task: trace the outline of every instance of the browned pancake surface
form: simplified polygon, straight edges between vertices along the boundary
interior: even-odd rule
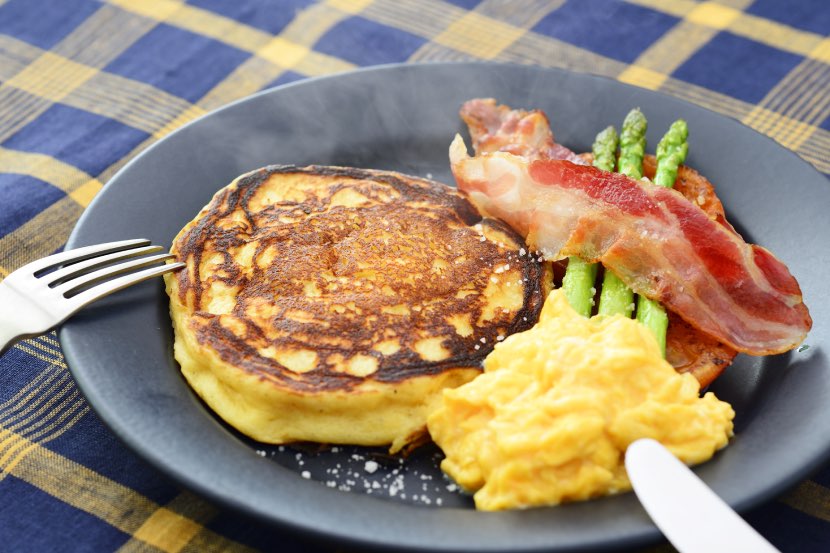
[[[541,306],[540,265],[524,251],[521,238],[501,222],[482,218],[456,190],[441,184],[387,172],[329,167],[271,166],[245,176],[219,193],[198,217],[177,237],[172,250],[189,268],[177,274],[174,290],[191,315],[189,325],[199,342],[215,350],[224,362],[298,391],[349,389],[369,377],[387,383],[459,367],[477,367],[498,340],[535,323]]]

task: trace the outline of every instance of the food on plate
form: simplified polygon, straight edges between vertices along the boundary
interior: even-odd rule
[[[389,446],[393,452],[424,438],[426,415],[440,398],[441,389],[461,385],[479,374],[482,359],[501,338],[530,327],[537,320],[542,300],[542,265],[528,253],[521,237],[503,222],[483,217],[458,191],[432,181],[390,172],[333,167],[270,166],[241,176],[219,192],[175,238],[172,251],[188,268],[166,278],[175,335],[175,355],[189,384],[220,417],[245,434],[266,444],[299,441]]]
[[[484,374],[460,387],[444,391],[442,404],[427,419],[430,434],[446,455],[440,467],[466,490],[473,492],[477,509],[492,510],[552,505],[630,490],[623,462],[625,449],[636,439],[648,436],[661,442],[686,464],[702,463],[727,444],[733,430],[734,410],[709,392],[700,397],[700,383],[690,374],[678,374],[662,356],[658,343],[646,327],[621,315],[587,318],[574,311],[562,290],[554,290],[546,301],[538,323],[530,330],[507,337],[484,361]]]
[[[604,170],[612,170],[616,164],[618,136],[613,126],[606,128],[597,135],[592,153],[577,155],[565,147],[556,143],[546,116],[539,110],[527,111],[500,105],[493,99],[473,99],[462,105],[460,115],[468,126],[476,153],[481,154],[503,151],[534,159],[544,158],[565,159],[581,165],[592,164]],[[666,357],[678,372],[690,372],[706,387],[731,363],[737,353],[734,349],[690,325],[670,310],[667,314],[670,322],[666,332]],[[609,296],[609,288],[597,284],[597,275],[600,264],[587,262],[576,256],[569,256],[562,285],[576,310],[586,316],[599,311],[599,295],[603,290]],[[724,219],[723,208],[710,182],[686,165],[679,165],[674,185],[685,197],[698,204],[711,218]],[[655,156],[645,154],[642,159],[642,173],[646,178],[655,179],[657,163]],[[635,119],[624,127],[642,128],[643,124],[635,114]],[[618,301],[617,305],[634,305],[631,301]],[[630,144],[637,145],[636,137],[626,139]],[[635,135],[643,132],[638,129]]]
[[[485,213],[505,221],[526,238],[529,244],[551,260],[575,255],[591,262],[600,262],[637,293],[660,302],[699,331],[736,350],[758,356],[786,351],[801,343],[812,324],[798,285],[785,266],[766,249],[746,243],[722,216],[711,218],[696,201],[690,201],[679,191],[636,180],[620,174],[549,157],[527,157],[502,151],[484,152],[470,158],[459,135],[450,148],[452,170],[460,189]],[[538,132],[530,136],[533,145],[553,140],[552,134],[541,139]]]
[[[800,344],[812,324],[797,283],[783,264],[764,248],[746,243],[728,223],[710,184],[682,165],[687,151],[685,121],[676,121],[658,146],[656,158],[645,156],[646,118],[636,109],[626,117],[620,138],[612,127],[598,134],[591,155],[577,156],[555,142],[543,112],[514,110],[488,99],[469,101],[460,110],[471,131],[476,157],[470,157],[459,135],[450,146],[451,167],[459,187],[483,212],[507,222],[548,260],[568,259],[562,288],[549,294],[538,323],[532,329],[509,337],[484,360],[485,373],[471,382],[443,393],[443,402],[428,418],[429,433],[446,454],[441,468],[474,496],[477,509],[492,510],[550,505],[615,493],[631,488],[623,464],[626,447],[643,436],[659,440],[688,465],[703,462],[728,443],[733,431],[734,410],[711,393],[700,396],[701,384],[709,384],[738,351],[759,355],[783,352]],[[604,264],[602,293],[596,294],[597,263]],[[630,318],[637,292],[637,309],[639,323]]]

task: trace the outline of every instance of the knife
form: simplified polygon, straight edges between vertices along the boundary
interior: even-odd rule
[[[626,469],[636,495],[651,518],[664,535],[680,553],[780,553],[720,498],[684,464],[659,442],[651,439],[641,439],[632,443],[626,451],[625,462]]]

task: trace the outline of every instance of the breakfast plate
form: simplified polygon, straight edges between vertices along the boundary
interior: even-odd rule
[[[797,156],[737,122],[670,97],[587,74],[527,66],[467,63],[383,66],[286,85],[239,101],[183,127],[138,156],[106,185],[79,220],[67,247],[138,237],[167,244],[215,193],[239,174],[270,164],[327,164],[393,170],[452,183],[447,154],[453,135],[465,129],[456,112],[465,99],[490,96],[515,107],[544,109],[559,142],[577,151],[589,150],[594,134],[609,124],[619,125],[630,108],[639,106],[648,117],[650,150],[674,118],[685,117],[691,130],[689,163],[714,183],[731,222],[748,241],[764,245],[778,255],[798,278],[815,324],[803,347],[788,354],[762,358],[741,356],[710,389],[736,408],[736,433],[729,446],[694,471],[739,512],[774,497],[821,465],[830,455],[830,363],[826,355],[830,300],[824,293],[830,260],[825,254],[830,222],[824,212],[830,203],[830,186],[825,178]],[[639,546],[659,540],[660,534],[631,493],[558,507],[495,513],[479,512],[437,468],[441,453],[428,445],[403,462],[374,448],[265,446],[245,439],[217,419],[187,387],[172,356],[172,336],[166,298],[160,280],[136,286],[87,309],[63,326],[59,335],[72,374],[98,416],[133,450],[179,483],[224,505],[287,530],[351,547],[435,551],[597,551]]]

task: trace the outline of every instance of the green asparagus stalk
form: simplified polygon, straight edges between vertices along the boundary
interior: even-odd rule
[[[620,139],[620,155],[618,163],[619,172],[635,179],[640,179],[642,175],[642,163],[646,146],[646,140],[647,120],[639,109],[633,109],[627,115],[623,123]],[[613,271],[606,270],[604,276],[600,298],[598,313],[607,315],[620,314],[630,318],[634,308],[634,295],[632,290],[625,285]]]
[[[642,164],[646,146],[647,120],[640,110],[635,108],[628,113],[623,123],[620,141],[619,172],[634,179],[642,179]]]
[[[654,183],[669,188],[673,187],[676,179],[679,165],[684,162],[688,151],[688,128],[686,122],[682,120],[676,120],[670,127],[659,143],[656,150],[657,168],[654,179]],[[668,323],[668,317],[664,308],[657,302],[642,296],[638,296],[637,311],[637,319],[654,333],[664,355],[666,344],[666,334]]]
[[[593,306],[593,299],[596,291],[595,284],[598,264],[587,262],[579,257],[571,256],[563,279],[563,289],[571,305],[577,312],[586,317],[590,317]],[[606,171],[613,171],[616,163],[616,151],[618,143],[618,136],[613,126],[609,126],[597,135],[592,147],[593,159],[593,166]]]
[[[599,133],[598,133],[592,146],[593,165],[602,170],[611,172],[614,171],[616,164],[616,152],[619,142],[619,138],[613,126],[609,126]]]

